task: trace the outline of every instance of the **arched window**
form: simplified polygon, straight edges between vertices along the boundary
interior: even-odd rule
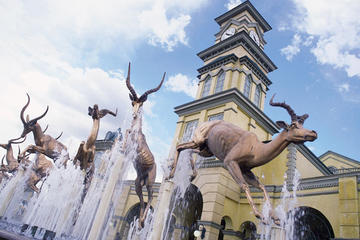
[[[210,92],[211,82],[211,77],[209,76],[205,79],[204,84],[202,95],[202,97],[204,97],[208,96]]]
[[[251,80],[251,79],[250,75],[247,75],[245,79],[244,91],[244,95],[249,98],[250,96]]]
[[[254,102],[257,107],[260,107],[261,93],[261,87],[259,83],[256,87],[255,91]]]
[[[215,90],[215,93],[222,91],[223,89],[225,78],[225,73],[223,70],[218,77]]]

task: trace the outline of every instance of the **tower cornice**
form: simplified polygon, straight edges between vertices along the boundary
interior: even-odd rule
[[[235,16],[242,12],[247,10],[254,18],[259,24],[263,30],[265,32],[266,32],[272,29],[272,28],[267,22],[256,9],[250,2],[251,1],[246,1],[241,4],[225,13],[216,18],[215,19],[215,20],[220,26],[225,22]]]
[[[263,128],[272,135],[279,132],[279,129],[275,123],[263,112],[257,107],[246,97],[236,88],[232,88],[203,98],[198,99],[182,105],[175,107],[175,113],[180,116],[189,115],[198,112],[202,110],[207,109],[214,107],[230,102],[235,102],[246,114],[252,118]]]
[[[239,46],[243,46],[249,53],[249,54],[261,64],[261,66],[269,72],[271,72],[277,69],[277,67],[258,45],[252,40],[246,31],[242,30],[234,35],[202,51],[197,54],[203,61],[209,60],[223,53]],[[241,55],[237,57],[242,57]]]

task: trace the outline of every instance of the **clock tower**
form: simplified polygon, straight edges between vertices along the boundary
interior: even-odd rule
[[[215,35],[215,44],[196,54],[203,60],[204,65],[197,70],[199,82],[195,100],[176,107],[175,111],[179,117],[173,142],[174,147],[180,143],[190,141],[196,127],[202,122],[220,119],[231,122],[248,131],[254,132],[261,141],[271,140],[272,136],[279,131],[275,123],[263,113],[266,94],[272,82],[268,79],[267,74],[278,69],[264,51],[265,40],[263,35],[272,28],[250,2],[246,1],[215,19],[219,26],[219,31]],[[214,157],[204,158],[197,157],[198,176],[194,179],[193,184],[200,192],[203,200],[202,211],[200,219],[196,219],[198,224],[203,224],[207,230],[206,239],[216,239],[225,232],[219,230],[226,225],[232,224],[239,228],[244,219],[251,219],[252,223],[256,221],[246,200],[239,196],[245,197],[224,167],[223,163]],[[258,177],[271,170],[266,169],[277,167],[279,171],[270,174],[269,178],[262,182],[266,184],[282,184],[283,175],[286,170],[286,156],[281,167],[270,164],[252,170]],[[234,232],[226,232],[226,239],[239,239]],[[188,226],[193,226],[193,223],[184,223],[176,221],[175,225]],[[243,218],[233,217],[235,211],[241,211]],[[227,218],[223,216],[232,216]]]

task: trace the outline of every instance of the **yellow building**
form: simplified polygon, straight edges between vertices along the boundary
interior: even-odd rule
[[[220,119],[233,123],[248,131],[255,133],[260,141],[270,141],[274,135],[281,130],[263,111],[267,92],[271,83],[266,75],[277,68],[264,51],[265,41],[263,35],[272,28],[250,2],[246,1],[215,19],[219,26],[214,45],[198,53],[199,57],[204,61],[204,65],[198,69],[199,86],[195,100],[176,107],[175,111],[179,117],[172,146],[190,140],[195,128],[202,122]],[[265,185],[274,207],[280,204],[282,187],[284,183],[284,176],[286,172],[288,188],[292,192],[292,180],[297,169],[301,176],[296,205],[297,215],[295,234],[301,239],[327,239],[331,238],[352,239],[360,239],[360,163],[354,160],[330,151],[318,158],[304,145],[295,145],[291,144],[276,159],[265,165],[252,170]],[[192,183],[185,198],[189,203],[186,208],[178,204],[171,219],[171,233],[175,239],[194,239],[193,232],[200,223],[207,229],[205,239],[255,239],[259,232],[260,222],[254,215],[245,195],[224,167],[222,162],[213,157],[204,159],[198,158],[198,175]],[[138,210],[138,200],[134,190],[133,183],[129,182],[122,195],[122,199],[117,208],[117,213],[113,220],[114,239],[125,239],[129,224]],[[261,209],[264,202],[262,193],[258,189],[251,188],[253,198],[258,209]],[[161,197],[160,184],[155,191],[154,207],[157,199]]]

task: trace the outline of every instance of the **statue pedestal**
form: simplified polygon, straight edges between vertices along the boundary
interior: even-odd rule
[[[271,228],[270,237],[271,240],[286,240],[286,234],[285,229],[280,227],[275,226]]]
[[[164,228],[166,227],[166,221],[168,216],[169,210],[170,202],[174,188],[174,183],[171,181],[165,180],[161,185],[157,205],[156,203],[155,215],[153,221],[153,228],[150,240],[160,240],[162,236]]]
[[[88,236],[88,239],[101,239],[101,234],[103,233],[104,229],[104,224],[107,219],[106,219],[112,196],[117,182],[120,174],[123,169],[124,165],[124,157],[122,154],[121,156],[115,163],[107,184],[105,188],[95,216],[94,220],[92,224],[91,230]]]

